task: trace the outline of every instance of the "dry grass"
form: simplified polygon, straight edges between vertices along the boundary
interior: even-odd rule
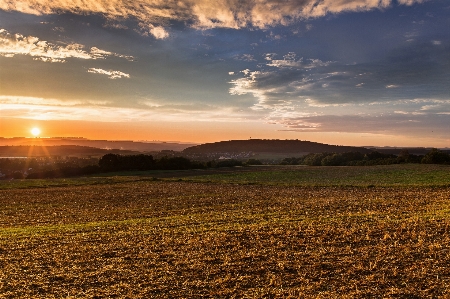
[[[391,187],[387,188],[337,187],[290,187],[172,182],[141,182],[120,183],[112,185],[73,186],[32,189],[0,190],[0,298],[281,298],[446,298],[450,285],[450,188]]]

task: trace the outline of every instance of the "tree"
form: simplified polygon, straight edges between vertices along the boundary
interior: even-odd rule
[[[345,162],[341,154],[334,154],[324,157],[321,161],[321,165],[324,166],[339,166],[345,164]]]
[[[261,165],[263,164],[260,160],[252,158],[250,159],[248,159],[246,163],[248,165]]]
[[[326,153],[311,153],[303,157],[303,164],[305,164],[311,166],[322,166],[321,161],[327,156],[332,154]]]
[[[409,161],[409,157],[410,155],[408,150],[407,149],[403,149],[403,151],[402,149],[397,157],[398,164],[399,163],[408,163]]]
[[[426,164],[450,164],[450,155],[442,151],[435,148],[434,148],[424,156],[421,162],[421,163]]]
[[[119,170],[120,162],[120,156],[116,154],[105,154],[99,161],[99,165],[103,172],[104,171],[115,171]]]

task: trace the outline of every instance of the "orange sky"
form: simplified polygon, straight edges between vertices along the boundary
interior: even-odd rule
[[[41,131],[41,137],[82,137],[90,139],[163,141],[173,141],[203,143],[234,139],[233,140],[254,138],[265,139],[297,139],[339,145],[368,146],[402,146],[409,147],[417,146],[442,148],[448,146],[450,140],[444,140],[437,142],[431,137],[427,139],[422,139],[376,134],[317,132],[300,132],[280,131],[282,126],[267,124],[262,126],[257,122],[248,122],[238,125],[234,123],[224,122],[208,123],[204,122],[141,122],[125,122],[119,123],[76,121],[44,121],[24,119],[0,119],[0,137],[32,137],[31,128],[38,127]]]

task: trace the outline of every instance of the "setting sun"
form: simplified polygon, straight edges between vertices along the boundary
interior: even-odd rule
[[[33,136],[37,137],[41,132],[41,130],[39,128],[35,127],[32,129],[31,130],[31,134],[32,132]]]

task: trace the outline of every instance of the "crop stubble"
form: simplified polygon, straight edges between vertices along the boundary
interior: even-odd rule
[[[335,187],[291,187],[173,182],[130,182],[122,184],[32,189],[0,190],[0,298],[199,298],[259,298],[303,298],[409,297],[445,297],[450,287],[450,245],[449,240],[450,188],[396,187],[389,188]]]

